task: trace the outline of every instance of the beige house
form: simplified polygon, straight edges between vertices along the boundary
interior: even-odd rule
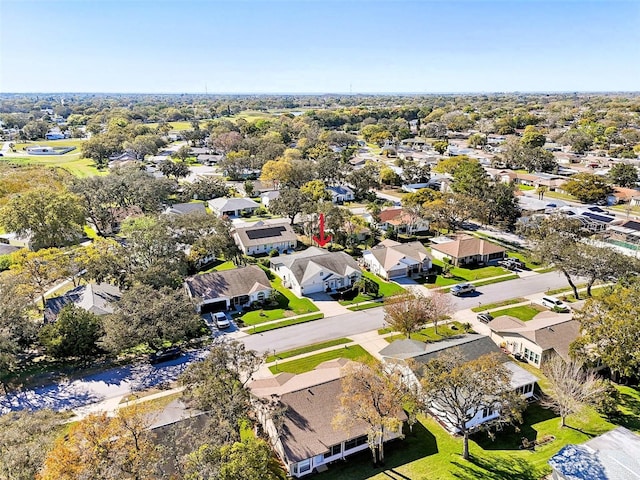
[[[373,273],[386,279],[405,277],[416,275],[429,271],[431,268],[431,258],[423,244],[417,241],[403,244],[389,239],[386,239],[371,249],[363,252],[362,261],[369,269]]]
[[[297,245],[297,237],[291,226],[287,223],[277,224],[266,224],[262,221],[247,227],[240,227],[235,229],[232,233],[235,242],[245,255],[254,255],[267,254],[274,250],[282,253],[290,249],[295,249]]]
[[[454,239],[446,237],[438,237],[437,243],[432,243],[431,250],[432,257],[442,261],[446,259],[450,260],[453,265],[458,266],[481,263],[494,263],[506,257],[506,249],[498,245],[477,237],[466,235],[462,235]]]
[[[533,319],[525,322],[510,316],[500,316],[491,321],[488,325],[491,331],[491,337],[496,344],[503,346],[511,353],[525,360],[529,363],[539,368],[553,356],[558,355],[568,361],[570,344],[580,335],[580,326],[579,322],[571,318],[566,314],[559,314],[552,312],[542,312]]]

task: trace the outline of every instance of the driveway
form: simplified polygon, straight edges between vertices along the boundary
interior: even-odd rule
[[[324,313],[325,317],[331,317],[344,314],[351,313],[347,308],[341,305],[329,295],[325,293],[314,293],[314,294],[305,295],[311,299],[316,306],[320,309],[320,312]]]

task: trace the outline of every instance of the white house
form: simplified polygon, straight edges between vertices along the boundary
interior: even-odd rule
[[[278,190],[272,190],[268,191],[265,191],[260,194],[260,198],[261,202],[264,207],[268,208],[271,201],[279,197],[280,195],[280,191]]]
[[[580,334],[580,323],[564,314],[560,314],[552,312],[542,312],[533,319],[525,322],[510,316],[500,316],[491,321],[488,325],[491,331],[491,337],[496,344],[503,346],[510,352],[525,360],[529,363],[539,368],[548,360],[555,355],[559,355],[565,360],[569,360],[569,346]]]
[[[332,252],[316,247],[311,247],[304,251],[271,258],[270,267],[283,281],[284,285],[299,296],[307,295],[320,292],[333,292],[349,288],[362,277],[362,272],[356,261],[350,256],[343,252]]]
[[[222,197],[210,200],[209,199],[208,204],[213,213],[218,216],[238,217],[244,214],[252,215],[260,205],[251,199],[245,198],[233,198]]]
[[[369,269],[373,273],[386,279],[397,278],[417,275],[430,270],[432,265],[430,256],[423,244],[417,241],[403,244],[387,238],[371,249],[363,252],[363,262]]]
[[[465,361],[470,361],[491,353],[499,353],[503,357],[507,358],[489,337],[477,334],[467,334],[430,344],[408,339],[395,341],[379,352],[388,368],[400,368],[407,382],[412,385],[419,385],[419,377],[421,366],[438,357],[450,349],[456,348]],[[535,384],[538,379],[526,370],[511,361],[505,361],[504,366],[511,373],[510,388],[518,392],[525,398],[533,397]],[[487,407],[477,413],[465,424],[469,429],[473,429],[488,421],[495,419],[500,416],[500,411],[487,403]],[[438,407],[437,399],[430,403],[429,412],[451,433],[458,434],[459,430],[443,409]],[[408,364],[409,359],[413,360]]]
[[[330,186],[325,189],[331,196],[332,203],[341,204],[345,202],[352,201],[355,199],[353,190],[349,187],[344,185],[340,185],[336,186]]]
[[[257,380],[248,385],[252,393],[265,401],[276,399],[285,409],[282,428],[277,429],[268,409],[261,408],[261,404],[257,402],[257,415],[275,450],[285,466],[289,475],[298,478],[316,472],[328,470],[328,464],[339,460],[343,460],[350,455],[369,448],[367,441],[367,425],[363,422],[355,421],[348,431],[332,427],[332,420],[340,408],[339,398],[342,392],[343,367],[348,361],[340,359],[321,364],[312,371],[297,375],[282,373],[275,377]],[[401,437],[401,427],[396,431],[385,432],[385,441]],[[397,418],[403,422],[408,418],[399,405]]]
[[[257,255],[270,253],[273,249],[281,253],[291,249],[295,249],[297,245],[297,235],[293,230],[289,223],[273,224],[266,224],[260,221],[251,226],[236,228],[232,233],[235,242],[245,255]]]
[[[260,267],[252,265],[235,269],[202,274],[189,277],[185,279],[185,287],[187,294],[198,302],[197,311],[201,313],[214,312],[247,306],[255,302],[263,302],[271,295],[273,290],[265,272]]]

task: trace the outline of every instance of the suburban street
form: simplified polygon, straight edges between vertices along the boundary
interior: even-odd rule
[[[127,394],[176,380],[189,363],[205,358],[206,350],[188,352],[177,360],[153,366],[145,362],[95,373],[79,379],[40,386],[20,392],[0,396],[0,413],[24,409],[36,410],[46,408],[57,410],[77,410],[90,405],[97,410],[119,400]],[[384,315],[382,307],[357,312],[349,313],[253,335],[249,335],[238,332],[229,335],[243,341],[247,347],[262,353],[283,351],[305,345],[376,330],[384,326]],[[555,271],[480,287],[475,295],[453,299],[456,310],[463,310],[485,304],[516,297],[529,295],[567,286],[566,278]]]

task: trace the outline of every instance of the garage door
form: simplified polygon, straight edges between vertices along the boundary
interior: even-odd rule
[[[225,311],[227,307],[226,301],[220,301],[216,302],[208,303],[202,305],[201,308],[201,314],[217,312],[221,311]]]

